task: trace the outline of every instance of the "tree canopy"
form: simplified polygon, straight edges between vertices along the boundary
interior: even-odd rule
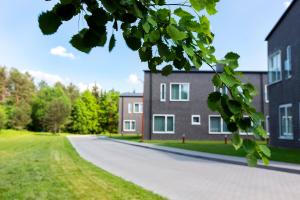
[[[243,83],[240,79],[243,73],[237,72],[239,55],[232,52],[227,53],[224,57],[219,59],[214,55],[215,49],[213,45],[214,35],[211,31],[209,16],[217,13],[216,5],[220,0],[189,0],[179,3],[163,0],[61,0],[51,10],[41,13],[38,19],[41,32],[46,35],[54,34],[62,24],[76,16],[83,16],[87,25],[70,39],[70,43],[78,50],[87,53],[96,47],[103,47],[107,42],[109,51],[114,48],[116,41],[115,32],[120,31],[129,49],[137,51],[142,62],[147,62],[149,69],[153,72],[160,72],[164,75],[169,75],[174,69],[189,71],[194,67],[199,68],[205,64],[211,67],[216,73],[212,80],[212,84],[217,87],[226,87],[231,91],[229,95],[218,92],[211,93],[208,98],[208,105],[211,110],[219,112],[233,134],[232,142],[236,149],[243,147],[246,152],[249,165],[255,165],[260,157],[267,165],[270,152],[266,146],[257,144],[256,140],[244,139],[240,137],[240,132],[248,132],[251,128],[256,139],[267,139],[267,134],[262,125],[264,118],[263,114],[256,111],[252,103],[253,98],[257,93],[252,83]],[[215,65],[222,66],[221,70],[215,69]],[[247,115],[251,119],[243,117]]]

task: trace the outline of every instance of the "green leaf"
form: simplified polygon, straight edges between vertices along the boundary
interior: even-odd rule
[[[228,75],[226,73],[222,73],[220,76],[221,81],[227,86],[230,88],[236,84],[237,84],[239,83],[234,76]]]
[[[257,166],[257,157],[253,154],[249,154],[246,156],[247,160],[248,166],[253,167]]]
[[[184,46],[182,46],[186,54],[192,57],[195,55],[194,49],[190,46],[182,45]]]
[[[179,30],[173,25],[168,25],[167,29],[166,29],[168,34],[172,39],[176,41],[180,41],[185,39],[187,38],[187,34],[186,33]]]
[[[150,38],[149,36],[150,42],[156,43],[154,42],[157,42],[160,38],[160,31],[159,30],[155,30],[150,33]]]
[[[167,76],[172,73],[173,67],[172,65],[166,65],[162,70],[162,74],[163,76]]]
[[[171,13],[169,9],[163,8],[165,9],[161,9],[157,10],[157,15],[159,19],[159,21],[164,22],[169,22],[169,18]]]
[[[206,6],[206,0],[190,0],[190,2],[193,8],[197,11],[199,11],[205,8]]]
[[[46,11],[48,12],[44,12],[39,16],[38,23],[39,21],[39,26],[43,34],[48,35],[55,33],[58,29],[62,23],[60,17],[55,14],[55,13],[51,11]]]
[[[231,60],[236,60],[240,58],[240,56],[238,54],[233,52],[230,52],[226,54],[225,57],[226,59]]]
[[[137,51],[141,46],[141,40],[135,37],[129,36],[131,35],[126,35],[124,31],[123,36],[128,47],[134,51]]]
[[[157,25],[157,22],[150,16],[149,15],[147,19],[148,23],[149,23],[154,27],[158,26]]]
[[[150,29],[150,26],[148,22],[145,22],[145,24],[144,22],[142,26],[143,28],[146,33],[149,33]]]
[[[215,74],[212,79],[212,81],[214,85],[214,86],[219,87],[221,87],[223,83],[222,82],[218,74]]]
[[[78,34],[74,35],[70,41],[70,42],[74,48],[75,47],[78,50],[83,52],[88,53],[91,51],[92,47],[86,45],[86,42],[85,44],[83,37],[84,39],[84,36],[87,31],[87,29],[82,29],[84,30],[81,30]]]
[[[109,52],[111,52],[115,46],[116,40],[114,35],[113,33],[110,39],[109,46]]]
[[[265,165],[269,165],[269,159],[267,157],[263,156],[261,157],[264,164]]]
[[[243,147],[245,151],[249,154],[253,154],[256,150],[256,143],[253,141],[249,139],[244,139],[243,143]]]
[[[193,19],[194,17],[194,16],[190,14],[190,13],[186,11],[181,8],[178,8],[174,10],[174,14],[180,17],[186,17],[190,19]]]
[[[152,57],[152,48],[150,47],[141,47],[139,50],[139,56],[141,61],[144,62],[149,61]]]
[[[208,0],[205,2],[207,2],[206,6],[206,10],[208,14],[213,15],[217,13],[216,6],[216,2],[220,1],[218,0]]]
[[[236,150],[240,149],[241,145],[242,147],[243,141],[243,140],[238,133],[234,133],[232,136],[232,139],[231,140],[233,145],[235,149]]]
[[[271,152],[269,148],[265,145],[259,145],[259,148],[264,155],[268,157],[271,157]]]
[[[231,122],[227,124],[227,127],[230,132],[236,132],[238,129],[237,124],[235,122]]]
[[[230,111],[234,114],[238,114],[238,113],[242,112],[242,107],[240,102],[235,100],[229,100],[227,104],[228,104],[228,107]]]
[[[170,51],[169,47],[165,44],[164,43],[160,43],[157,45],[159,54],[161,57],[166,57],[170,55]]]
[[[67,21],[71,19],[72,19],[72,17],[76,15],[76,8],[74,4],[70,3],[68,4],[59,4],[54,8],[56,8],[55,11],[56,13],[62,20]]]
[[[208,106],[212,111],[216,111],[218,108],[220,104],[221,97],[221,93],[219,92],[214,92],[209,94],[207,104],[208,102]]]

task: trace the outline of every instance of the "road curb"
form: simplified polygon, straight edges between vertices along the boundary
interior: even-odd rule
[[[116,142],[133,146],[140,147],[147,149],[148,149],[169,153],[194,158],[203,159],[211,161],[219,162],[243,166],[247,166],[247,165],[246,161],[242,161],[232,160],[224,158],[219,158],[202,155],[191,154],[184,152],[180,152],[180,149],[173,150],[172,151],[170,147],[165,148],[161,146],[147,145],[143,144],[143,145],[136,142],[133,142],[115,139],[107,137],[101,137],[115,142]],[[262,164],[258,164],[256,168],[260,168],[263,169],[276,171],[283,172],[300,175],[300,167],[299,165],[299,169],[285,167],[275,166],[271,164],[271,165],[266,166]]]

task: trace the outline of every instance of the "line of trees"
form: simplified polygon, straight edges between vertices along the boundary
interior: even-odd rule
[[[68,132],[80,134],[94,134],[106,132],[115,133],[118,127],[118,110],[119,92],[112,90],[106,92],[100,91],[96,84],[91,91],[87,90],[81,93],[77,87],[71,83],[66,86],[59,82],[53,86],[49,86],[46,82],[42,81],[37,85],[35,85],[32,77],[27,73],[22,73],[16,69],[7,70],[5,67],[0,67],[0,129],[6,128],[19,130],[26,129],[33,131],[58,133],[59,132]]]

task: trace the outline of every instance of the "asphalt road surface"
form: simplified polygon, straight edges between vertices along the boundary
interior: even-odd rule
[[[234,200],[238,199],[247,200],[300,200],[300,175],[269,170],[211,161],[168,153],[115,142],[110,140],[93,136],[69,136],[68,138],[79,154],[85,159],[93,163],[103,169],[165,197],[172,200]]]

